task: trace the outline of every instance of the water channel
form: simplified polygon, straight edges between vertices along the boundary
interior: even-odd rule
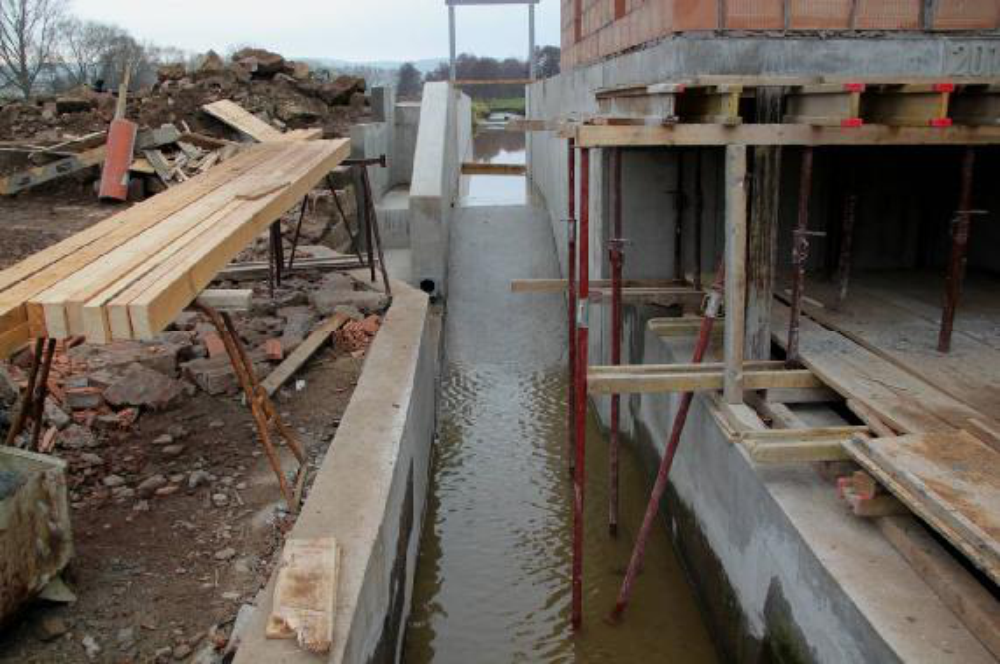
[[[563,296],[510,294],[509,283],[512,278],[558,276],[552,233],[544,211],[532,205],[524,177],[476,177],[453,225],[443,385],[438,440],[404,661],[408,663],[605,662],[716,662],[716,655],[690,589],[664,530],[657,530],[649,546],[646,564],[625,623],[614,628],[603,621],[614,602],[648,495],[648,478],[629,449],[623,454],[621,522],[618,540],[607,535],[607,445],[596,419],[592,416],[588,434],[588,482],[585,554],[585,630],[574,636],[570,625],[571,489],[566,467],[566,352]],[[524,162],[523,136],[489,131],[476,136],[477,161]]]

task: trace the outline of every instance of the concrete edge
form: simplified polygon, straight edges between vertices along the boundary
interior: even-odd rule
[[[410,602],[427,491],[431,445],[435,429],[439,326],[430,314],[428,295],[399,282],[392,282],[394,300],[366,360],[364,370],[335,437],[315,477],[315,481],[289,539],[336,537],[342,549],[333,650],[322,658],[299,649],[294,641],[274,641],[264,638],[264,626],[271,611],[276,571],[256,598],[254,614],[236,656],[236,664],[389,661],[398,660]]]

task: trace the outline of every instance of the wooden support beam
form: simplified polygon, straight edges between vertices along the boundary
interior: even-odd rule
[[[637,372],[629,371],[630,367],[621,367],[619,372],[595,372],[592,368],[588,375],[588,391],[593,394],[637,394],[641,393],[702,392],[722,389],[724,385],[724,372],[720,369],[711,372],[693,371],[683,373],[671,370],[659,372]],[[807,370],[747,370],[744,375],[744,383],[747,389],[761,390],[781,387],[788,388],[817,387],[821,382]]]
[[[566,279],[516,279],[511,281],[511,293],[565,293],[569,287]],[[674,280],[670,279],[623,279],[622,288],[676,288],[683,285]],[[590,283],[590,289],[611,288],[611,279],[592,279]]]
[[[677,94],[675,112],[680,121],[692,123],[710,123],[731,126],[740,125],[743,121],[740,114],[740,103],[743,93],[743,87],[739,85],[718,85],[720,86],[686,87],[682,94]]]
[[[282,140],[282,134],[279,130],[253,115],[231,100],[224,99],[213,103],[202,106],[202,110],[218,120],[247,136],[259,142],[276,142]]]
[[[279,365],[261,384],[269,396],[273,396],[328,340],[351,319],[344,314],[335,314],[335,315],[315,329],[300,346]]]
[[[658,318],[650,319],[647,324],[649,330],[662,338],[692,338],[697,336],[700,331],[702,321],[701,317],[693,317],[670,318]],[[723,339],[724,331],[722,326],[716,325],[712,331],[713,339],[719,340]]]
[[[101,164],[105,157],[105,148],[101,146],[87,151],[75,156],[67,157],[46,165],[37,167],[12,175],[0,178],[0,196],[8,196]]]
[[[726,239],[725,322],[725,375],[724,400],[730,404],[743,404],[744,374],[746,303],[747,197],[746,187],[747,165],[747,150],[745,146],[731,146],[726,149],[725,234]]]
[[[527,167],[523,164],[510,164],[480,163],[466,162],[461,165],[461,171],[463,175],[481,175],[504,176],[523,176],[527,171]]]
[[[937,128],[929,127],[893,127],[877,125],[867,125],[847,131],[838,127],[815,127],[806,125],[770,124],[744,124],[733,127],[718,125],[629,126],[603,126],[579,125],[564,130],[565,137],[574,138],[580,148],[633,147],[707,146],[742,145],[749,146],[799,146],[934,145],[1000,145],[1000,126],[967,127],[959,126]]]
[[[980,86],[963,86],[951,97],[950,108],[950,115],[955,124],[974,126],[1000,126],[1000,85],[982,85]]]
[[[803,124],[815,126],[842,127],[856,127],[861,125],[861,96],[865,88],[863,84],[853,83],[798,86],[791,89],[786,98],[787,111],[783,122],[790,124]]]
[[[955,85],[947,84],[916,84],[869,86],[862,99],[861,111],[864,122],[897,127],[950,127],[949,111],[950,97]]]

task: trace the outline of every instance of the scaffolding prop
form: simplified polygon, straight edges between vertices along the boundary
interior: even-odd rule
[[[611,364],[616,367],[622,363],[622,329],[623,325],[622,288],[624,257],[622,179],[622,150],[618,148],[612,152],[613,164],[613,237],[609,240],[608,245],[612,284],[611,324]],[[610,411],[609,457],[609,534],[613,537],[617,537],[619,517],[619,481],[620,421],[621,396],[617,393],[611,396]]]
[[[576,197],[576,170],[575,143],[573,139],[568,140],[568,172],[567,267],[568,295],[568,339],[569,347],[568,418],[567,426],[568,438],[568,471],[571,478],[575,477],[575,468],[576,430],[575,425],[576,411],[577,337],[577,328],[576,321],[578,302],[576,286],[577,270],[576,244],[577,240]]]
[[[669,480],[669,474],[679,446],[694,396],[694,392],[687,392],[682,394],[668,444],[661,461],[639,533],[635,543],[625,578],[622,584],[616,604],[609,618],[611,622],[618,623],[626,609],[631,596],[636,577],[642,566],[649,537],[655,524],[661,502]],[[714,325],[722,310],[723,292],[725,281],[725,264],[724,259],[719,265],[713,287],[708,296],[705,310],[692,359],[692,364],[701,364],[711,343]]]
[[[5,446],[14,446],[18,438],[25,428],[29,419],[32,421],[32,433],[29,449],[34,450],[38,449],[43,423],[44,407],[48,394],[48,380],[56,349],[56,340],[52,339],[39,338],[35,342],[28,382],[17,409],[14,421],[12,422],[5,441]]]
[[[950,353],[955,319],[959,302],[961,298],[963,285],[967,264],[967,253],[972,215],[981,213],[972,209],[974,168],[976,155],[973,147],[966,147],[963,158],[961,173],[961,183],[959,209],[952,223],[951,235],[952,243],[947,274],[945,299],[938,345],[939,353]]]
[[[787,351],[787,360],[790,365],[799,363],[799,343],[801,319],[805,289],[806,272],[810,251],[810,237],[825,237],[825,232],[809,231],[809,210],[812,188],[814,157],[814,147],[808,146],[803,149],[797,223],[793,236],[792,258],[793,270]]]
[[[580,160],[580,189],[579,211],[580,221],[578,237],[578,292],[579,296],[577,328],[577,350],[575,383],[576,389],[575,416],[576,439],[575,454],[573,550],[572,571],[572,627],[577,632],[582,627],[584,514],[586,470],[585,463],[587,407],[588,403],[586,377],[588,361],[589,323],[589,290],[590,284],[589,265],[590,149],[581,149]]]

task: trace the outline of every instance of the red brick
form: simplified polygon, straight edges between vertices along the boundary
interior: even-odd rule
[[[1000,23],[1000,4],[995,0],[939,0],[937,12],[932,27],[937,30],[989,30],[996,29]]]
[[[784,28],[784,0],[732,0],[727,5],[726,29],[739,30],[779,30]]]
[[[203,338],[203,343],[205,346],[208,353],[209,357],[213,358],[223,356],[227,353],[225,345],[223,341],[219,335],[215,333],[208,333]]]
[[[818,30],[823,29],[848,29],[850,21],[851,0],[791,0],[791,14],[789,23],[790,29]]]
[[[284,349],[280,339],[271,339],[266,341],[264,346],[267,359],[273,361],[280,361],[284,359]]]
[[[855,28],[859,30],[885,30],[896,31],[920,29],[920,21],[922,0],[858,0],[855,21]]]

